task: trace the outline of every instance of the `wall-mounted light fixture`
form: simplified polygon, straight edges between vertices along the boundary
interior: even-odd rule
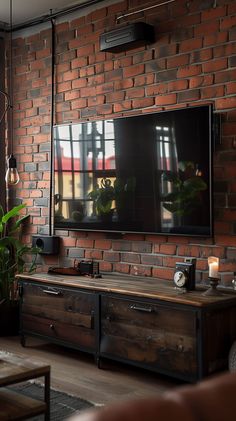
[[[3,119],[8,110],[9,117],[8,122],[9,126],[8,135],[8,142],[10,154],[7,160],[7,169],[5,179],[7,185],[14,185],[18,183],[20,179],[17,167],[16,159],[13,154],[13,79],[12,56],[12,14],[13,16],[12,9],[12,0],[10,0],[10,34],[9,57],[9,95],[3,92],[2,92],[5,96],[7,102],[2,119]]]

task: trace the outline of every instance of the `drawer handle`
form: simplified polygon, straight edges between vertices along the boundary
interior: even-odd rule
[[[53,330],[55,329],[55,326],[52,324],[50,324],[50,329]]]
[[[144,307],[134,304],[133,304],[128,307],[132,310],[133,310],[145,312],[151,313],[153,311],[152,307]]]
[[[43,290],[44,293],[51,295],[58,295],[56,296],[61,295],[62,295],[61,291],[47,290]]]

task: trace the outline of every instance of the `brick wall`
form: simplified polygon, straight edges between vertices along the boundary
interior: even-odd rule
[[[55,122],[60,123],[89,119],[124,116],[129,112],[154,111],[213,102],[216,111],[222,114],[222,144],[216,148],[214,155],[214,218],[215,238],[211,239],[149,235],[127,234],[118,239],[114,235],[103,233],[57,231],[63,240],[60,256],[40,258],[38,270],[43,270],[52,264],[72,264],[74,258],[93,258],[99,261],[101,270],[157,277],[167,281],[172,279],[175,263],[187,256],[197,257],[197,282],[205,282],[208,274],[207,256],[212,255],[220,256],[221,283],[226,286],[231,286],[232,275],[236,268],[236,54],[236,2],[228,0],[181,0],[133,15],[128,18],[129,22],[141,20],[154,25],[156,29],[156,43],[117,54],[99,52],[99,35],[105,31],[116,27],[116,16],[150,6],[157,2],[129,0],[106,6],[88,13],[84,8],[84,16],[75,17],[56,24],[56,89]],[[30,243],[32,234],[47,234],[49,220],[48,201],[50,182],[50,159],[51,29],[42,30],[38,27],[32,36],[19,36],[14,41],[13,55],[15,68],[14,84],[15,100],[15,143],[14,151],[18,160],[21,179],[15,194],[26,203],[32,222],[25,235],[25,240]],[[122,18],[121,23],[127,22],[127,18]]]

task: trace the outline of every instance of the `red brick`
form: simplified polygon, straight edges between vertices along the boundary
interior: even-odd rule
[[[100,85],[96,86],[96,94],[104,94],[108,92],[113,92],[113,82],[109,82],[111,83],[105,83],[102,85]]]
[[[155,96],[161,94],[167,93],[169,91],[168,86],[167,84],[161,83],[159,84],[150,86],[146,88],[146,95],[149,96]]]
[[[175,255],[176,253],[176,245],[174,244],[161,244],[159,248],[160,248],[160,253],[170,255]]]
[[[87,79],[85,78],[79,78],[77,79],[72,81],[72,89],[77,89],[82,87],[86,87],[87,85]]]
[[[45,61],[43,60],[36,60],[30,63],[30,69],[33,70],[38,70],[45,69],[46,65]]]
[[[94,243],[93,239],[88,239],[85,238],[81,239],[77,239],[76,244],[77,247],[88,248],[92,248],[94,247]]]
[[[188,83],[190,83],[186,80],[177,80],[179,81],[175,81],[168,83],[168,92],[178,91],[185,90],[188,88]]]
[[[189,82],[189,88],[195,88],[203,86],[208,86],[213,84],[213,75],[203,75],[205,76],[201,76],[191,77],[191,78]]]
[[[163,106],[167,105],[174,104],[177,102],[177,98],[176,94],[167,94],[169,95],[164,95],[157,97],[156,97],[155,101],[155,105]]]
[[[178,93],[177,96],[177,101],[178,103],[183,102],[197,101],[200,97],[200,90],[198,89],[188,89],[187,91],[183,91]]]
[[[223,85],[221,86],[216,86],[204,88],[201,89],[201,98],[205,99],[208,98],[214,98],[224,96],[224,87]]]
[[[236,94],[236,82],[230,82],[232,83],[227,83],[226,88],[226,94],[228,95],[232,94]]]
[[[20,104],[20,108],[21,110],[30,109],[33,105],[33,104],[32,100],[28,100],[26,101],[22,101]]]
[[[176,264],[176,261],[180,261],[183,260],[175,256],[173,257],[167,256],[163,256],[163,266],[166,267],[170,267],[174,268]]]
[[[198,49],[202,48],[202,40],[201,38],[195,39],[190,39],[182,41],[179,48],[179,53],[182,53],[195,50],[200,50]]]
[[[215,240],[218,245],[224,245],[229,247],[231,246],[235,246],[235,236],[225,235],[217,235],[216,233],[215,238]]]
[[[104,261],[113,262],[119,262],[120,260],[120,253],[111,251],[104,251],[103,257]]]
[[[72,70],[64,73],[63,75],[63,79],[66,83],[66,81],[70,81],[74,79],[77,79],[79,75],[79,74],[77,69],[73,70]]]
[[[153,73],[148,73],[150,74],[136,76],[134,82],[134,86],[146,86],[150,84],[153,84],[154,82],[155,77]]]
[[[50,56],[51,58],[51,52],[50,48],[45,48],[45,49],[38,51],[36,51],[36,59],[39,60]]]
[[[131,88],[134,86],[134,82],[133,79],[130,78],[130,79],[121,80],[117,81],[115,81],[114,86],[114,90],[121,90]]]
[[[167,61],[167,68],[173,68],[186,65],[189,64],[190,59],[189,55],[185,54],[181,55],[178,55],[174,57],[168,58]]]
[[[83,47],[78,48],[77,52],[77,56],[80,57],[84,57],[89,56],[94,53],[94,46],[93,44],[91,45],[87,45]]]
[[[114,264],[114,270],[115,272],[129,274],[130,270],[130,265],[126,263],[123,263],[117,262],[115,263]]]
[[[125,78],[129,78],[134,76],[139,75],[144,73],[144,64],[139,64],[137,65],[136,65],[126,68],[123,69],[123,77]]]
[[[215,102],[216,109],[221,110],[225,109],[234,108],[236,107],[236,96],[232,97],[217,99]]]
[[[216,20],[214,21],[208,22],[198,25],[194,28],[194,35],[195,37],[199,37],[201,35],[207,35],[210,33],[215,33],[219,31],[220,23],[220,22]]]
[[[201,73],[202,71],[201,65],[193,65],[191,66],[187,66],[183,68],[177,70],[177,76],[178,78],[187,77],[195,76]]]
[[[145,94],[144,88],[137,88],[135,89],[129,89],[127,92],[127,98],[140,98],[144,97],[144,92]]]
[[[90,250],[85,250],[85,258],[87,259],[91,259],[102,260],[103,256],[103,252],[99,250],[89,249]]]
[[[83,108],[87,107],[87,102],[88,102],[87,98],[82,98],[72,101],[71,102],[71,108],[72,110],[77,109]]]
[[[220,17],[222,17],[226,15],[226,6],[222,7],[219,7],[213,8],[206,10],[204,10],[201,14],[201,18],[202,22],[211,20],[216,19]]]
[[[202,65],[203,71],[204,73],[211,72],[215,72],[221,70],[223,70],[227,68],[227,58],[223,58],[221,59],[211,60],[210,62],[204,63]]]
[[[82,98],[96,95],[96,88],[94,86],[91,86],[83,88],[80,89],[80,93]]]
[[[203,44],[205,48],[205,46],[214,46],[218,44],[223,44],[221,43],[227,42],[228,36],[228,35],[227,31],[223,32],[211,33],[209,34],[204,36]]]
[[[78,68],[84,67],[88,65],[88,58],[86,57],[78,57],[74,59],[71,62],[71,66],[72,70]]]
[[[100,114],[104,115],[108,114],[112,114],[113,110],[113,108],[112,104],[104,104],[102,105],[98,105],[97,108],[97,113]]]
[[[71,81],[66,81],[68,82],[65,82],[57,84],[57,93],[65,92],[71,90]]]
[[[152,276],[158,278],[165,280],[173,280],[174,270],[175,269],[165,268],[153,268],[152,271]]]
[[[46,218],[44,217],[33,217],[32,220],[33,225],[45,225],[46,223]]]
[[[112,244],[111,240],[99,239],[97,240],[95,240],[95,244],[94,247],[97,248],[105,250],[107,250],[111,249],[111,244]]]
[[[131,100],[125,100],[127,101],[123,101],[120,103],[115,103],[114,106],[114,112],[121,112],[126,110],[130,110],[131,108]]]
[[[105,95],[96,95],[98,96],[88,98],[88,107],[95,106],[95,105],[104,104],[106,99]]]
[[[125,92],[121,91],[112,93],[107,93],[105,97],[107,103],[112,102],[112,103],[116,102],[123,101],[125,97]]]
[[[81,68],[79,72],[79,76],[83,78],[83,77],[90,76],[94,75],[95,73],[95,71],[94,66],[88,66],[90,67],[82,68]]]
[[[141,99],[136,99],[132,100],[132,108],[141,108],[150,107],[154,105],[155,103],[155,99],[153,98],[145,98]]]
[[[79,111],[75,110],[71,111],[69,111],[64,113],[64,119],[67,121],[75,121],[79,119]]]
[[[105,261],[99,263],[100,265],[100,271],[105,272],[112,272],[112,264],[108,262],[103,262]]]
[[[70,23],[70,27],[72,28],[76,28],[84,25],[85,23],[85,16],[82,16],[78,18],[71,21]]]
[[[150,267],[147,267],[139,265],[134,265],[136,266],[131,265],[130,273],[131,275],[140,276],[144,276],[151,277],[152,273],[152,271]]]
[[[223,30],[227,30],[235,26],[236,24],[236,16],[230,16],[228,17],[227,17],[221,20],[221,28],[220,26],[221,31]]]
[[[55,27],[55,31],[57,35],[59,33],[62,32],[67,32],[69,29],[69,22],[65,22],[61,23],[57,23]]]
[[[67,237],[69,238],[64,237],[63,239],[62,237],[62,241],[63,247],[75,247],[76,245],[76,239],[72,237]]]
[[[228,234],[226,233],[230,234],[231,230],[231,224],[226,222],[216,221],[214,225],[214,227],[215,233],[220,234]]]

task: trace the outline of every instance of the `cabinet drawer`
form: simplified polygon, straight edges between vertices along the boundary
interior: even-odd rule
[[[96,305],[96,298],[94,294],[57,287],[41,285],[36,285],[29,283],[23,283],[23,289],[21,309],[21,326],[24,331],[28,331],[48,336],[58,340],[69,341],[70,343],[80,345],[84,347],[95,348],[95,337],[94,320]]]
[[[100,350],[101,354],[113,355],[119,358],[133,361],[158,368],[171,374],[178,373],[195,376],[197,371],[196,315],[194,311],[172,308],[154,303],[136,301],[107,296],[101,296],[101,343]]]

